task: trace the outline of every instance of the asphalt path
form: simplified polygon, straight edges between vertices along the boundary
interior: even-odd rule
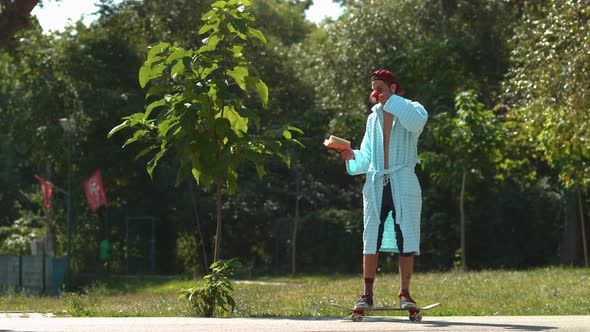
[[[435,317],[425,316],[422,322],[410,322],[407,317],[395,316],[375,316],[367,317],[361,322],[353,322],[346,317],[296,318],[190,318],[182,317],[174,318],[63,318],[49,317],[37,314],[0,313],[0,332],[22,331],[31,332],[61,331],[68,332],[90,332],[181,331],[210,331],[215,332],[234,331],[272,331],[276,332],[299,331],[561,331],[590,332],[590,316],[503,316]]]

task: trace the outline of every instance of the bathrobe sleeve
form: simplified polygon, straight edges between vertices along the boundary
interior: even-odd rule
[[[428,118],[428,114],[425,109],[420,103],[412,101],[396,95],[392,95],[384,106],[384,110],[394,115],[406,130],[416,133],[420,133],[422,130]]]
[[[359,150],[353,150],[354,156],[355,158],[347,161],[346,166],[347,172],[351,175],[357,175],[366,173],[368,171],[370,164],[371,148],[372,146],[371,141],[370,128],[371,118],[369,117],[366,127],[365,133]]]

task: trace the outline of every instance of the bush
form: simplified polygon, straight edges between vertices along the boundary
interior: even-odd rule
[[[235,309],[235,302],[233,298],[233,288],[228,278],[239,268],[240,264],[236,257],[229,260],[221,260],[214,263],[210,266],[212,273],[203,277],[204,281],[204,285],[181,290],[181,294],[178,299],[186,298],[189,302],[196,315],[200,317],[227,316]]]

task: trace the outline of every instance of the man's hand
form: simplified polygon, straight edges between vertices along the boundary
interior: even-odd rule
[[[344,150],[340,151],[341,158],[345,161],[351,160],[354,159],[354,153],[351,148],[346,150]]]

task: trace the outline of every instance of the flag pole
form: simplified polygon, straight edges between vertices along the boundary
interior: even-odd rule
[[[71,234],[72,212],[72,155],[73,153],[72,136],[75,124],[73,119],[69,118],[61,118],[59,121],[66,134],[67,142],[67,151],[68,149],[67,158],[67,223],[66,232],[67,236],[66,249],[66,262],[65,285],[66,290],[70,291],[71,253]]]

